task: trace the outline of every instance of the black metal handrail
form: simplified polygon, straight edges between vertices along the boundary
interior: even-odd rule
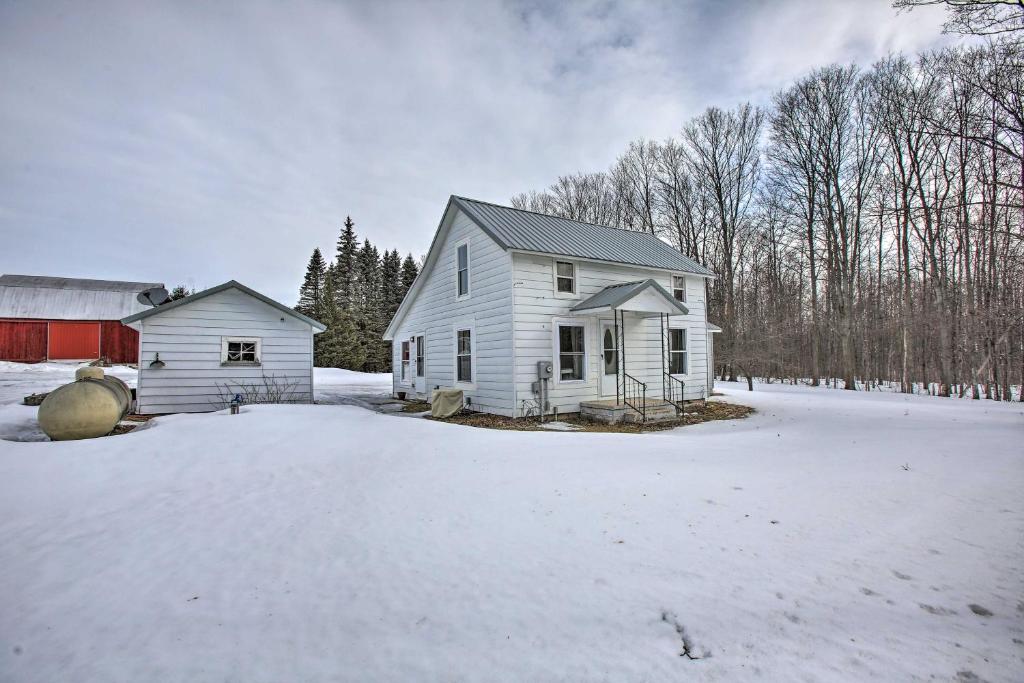
[[[647,385],[634,377],[623,371],[623,401],[625,405],[638,412],[641,416],[642,423],[646,421],[646,397]]]
[[[663,398],[675,407],[678,411],[682,412],[684,408],[685,385],[684,381],[666,371],[664,374],[664,382],[667,389]]]

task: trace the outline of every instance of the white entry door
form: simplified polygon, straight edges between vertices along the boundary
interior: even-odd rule
[[[617,379],[619,359],[618,341],[616,337],[614,323],[610,321],[601,321],[601,347],[602,351],[601,390],[602,396],[617,396]]]
[[[415,368],[413,374],[415,392],[418,396],[426,393],[425,363],[425,354],[426,348],[425,335],[421,334],[414,337],[413,351]]]

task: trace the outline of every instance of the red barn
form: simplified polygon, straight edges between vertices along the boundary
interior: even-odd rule
[[[137,295],[144,290],[164,286],[159,283],[147,283],[16,275],[1,275],[0,280],[0,360],[30,362],[49,360],[92,360],[103,358],[115,363],[135,363],[138,359],[138,332],[119,323],[120,319],[149,308],[137,300]]]

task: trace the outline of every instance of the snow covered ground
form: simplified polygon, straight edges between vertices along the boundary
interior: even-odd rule
[[[494,431],[384,415],[345,405],[247,407],[239,417],[220,414],[169,416],[127,435],[81,442],[0,444],[0,679],[26,681],[644,680],[1022,680],[1024,659],[1024,406],[771,385],[751,393],[728,383],[719,389],[760,411],[746,420],[710,423],[646,435]],[[338,378],[372,393],[380,378]]]

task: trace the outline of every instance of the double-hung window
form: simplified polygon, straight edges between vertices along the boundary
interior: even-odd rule
[[[683,276],[672,276],[672,292],[673,296],[677,301],[684,302],[686,301],[686,278]]]
[[[585,381],[585,326],[579,325],[559,324],[558,330],[559,374],[559,380],[564,382],[571,381]]]
[[[469,253],[469,246],[468,241],[458,245],[456,249],[457,279],[457,297],[468,296],[470,290]]]
[[[468,383],[473,381],[472,346],[472,329],[461,329],[456,331],[456,381]]]
[[[425,342],[425,339],[423,335],[416,336],[416,377],[424,377]]]
[[[669,373],[675,375],[687,375],[688,369],[687,330],[683,329],[671,328],[669,331]]]
[[[403,383],[408,381],[409,377],[410,351],[410,340],[405,340],[401,342],[401,379]]]
[[[555,261],[555,278],[556,292],[561,293],[576,294],[576,277],[575,264],[571,262],[561,261]]]
[[[260,365],[261,338],[222,337],[221,361],[222,365]]]

